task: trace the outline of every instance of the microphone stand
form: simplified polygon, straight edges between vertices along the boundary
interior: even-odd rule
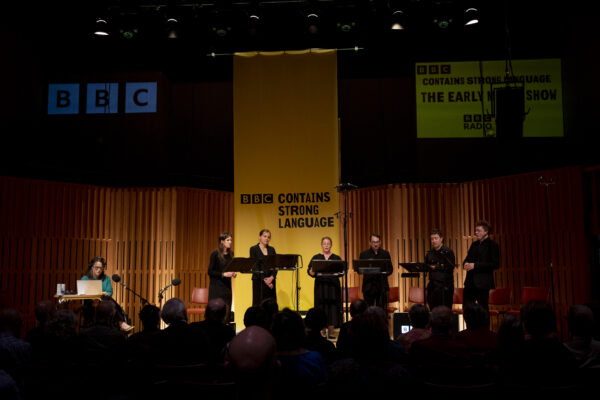
[[[177,278],[173,279],[172,278],[171,283],[170,283],[159,291],[158,297],[159,301],[159,310],[161,307],[163,297],[163,293],[169,288],[173,286],[178,286],[181,282],[181,280]]]
[[[169,284],[164,288],[160,290],[158,295],[159,303],[159,309],[163,308],[162,307],[162,304],[163,294],[168,288],[172,286],[172,284]]]
[[[554,283],[554,276],[553,256],[551,240],[550,223],[550,213],[549,209],[550,205],[549,198],[549,186],[555,184],[555,180],[551,177],[546,179],[541,175],[538,179],[538,184],[545,186],[545,201],[546,205],[545,209],[546,223],[546,231],[548,252],[549,266],[549,273],[551,293],[553,310],[556,310],[555,298]]]
[[[143,297],[127,286],[119,280],[117,283],[132,293],[136,296],[140,298],[143,306],[147,304],[148,302],[148,300]]]
[[[349,293],[348,288],[348,275],[349,267],[348,254],[347,243],[348,239],[347,224],[347,220],[352,217],[352,213],[348,211],[348,191],[354,190],[358,188],[357,186],[349,183],[334,186],[339,192],[344,194],[344,211],[336,213],[337,217],[342,219],[343,227],[344,256],[346,262],[346,270],[344,275],[343,284],[343,288],[345,295],[346,302],[348,299]],[[349,305],[345,311],[346,321],[349,321]]]

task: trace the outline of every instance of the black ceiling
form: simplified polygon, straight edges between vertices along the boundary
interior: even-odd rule
[[[5,14],[11,16],[3,22],[9,32],[36,47],[43,62],[50,60],[49,66],[106,69],[117,64],[119,68],[167,69],[175,63],[178,70],[185,70],[185,65],[203,63],[213,55],[230,54],[236,51],[261,51],[315,48],[360,49],[371,57],[377,53],[409,62],[443,59],[497,59],[505,57],[560,57],[564,32],[558,20],[571,12],[558,4],[540,1],[492,0],[424,0],[374,1],[364,0],[342,1],[171,1],[167,0],[91,1],[47,1],[38,7],[30,7],[28,3],[13,3]],[[480,14],[480,23],[473,27],[464,27],[464,9],[476,6]],[[391,12],[402,8],[405,18],[405,31],[390,30]],[[111,33],[107,38],[93,35],[94,24],[98,17],[106,20]],[[177,20],[178,39],[166,39],[167,29],[165,23],[169,17]],[[318,31],[308,34],[307,13],[317,14]],[[249,25],[251,15],[260,16],[257,27]],[[451,21],[446,29],[438,27],[443,20]],[[385,65],[377,65],[376,71],[385,70]],[[368,64],[364,73],[369,74]]]

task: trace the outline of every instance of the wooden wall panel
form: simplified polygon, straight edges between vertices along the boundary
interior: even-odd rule
[[[591,300],[590,263],[586,252],[583,207],[582,169],[578,167],[567,168],[457,184],[402,184],[360,189],[349,193],[349,210],[352,214],[349,226],[349,254],[354,258],[368,246],[368,236],[373,230],[382,233],[383,247],[390,251],[395,269],[389,280],[392,287],[398,285],[398,272],[397,260],[404,262],[422,261],[429,246],[429,231],[436,227],[444,231],[445,243],[455,251],[457,262],[462,263],[474,238],[474,224],[481,219],[489,220],[493,228],[492,236],[499,244],[501,251],[501,268],[494,274],[498,287],[512,287],[515,306],[520,302],[520,287],[525,286],[544,286],[550,288],[550,256],[553,262],[554,293],[559,319],[564,330],[564,317],[569,306]],[[422,286],[422,282],[412,279],[400,284],[401,300],[400,309],[407,303],[407,286]],[[555,183],[549,186],[547,206],[545,186],[538,184],[539,176],[553,179]],[[349,286],[361,286],[360,277],[351,271],[349,281]],[[465,275],[459,267],[455,273],[457,286],[462,287]],[[546,216],[547,207],[550,216],[549,226]]]
[[[35,303],[54,294],[57,282],[64,282],[71,290],[85,271],[88,260],[97,255],[104,256],[108,262],[108,275],[118,273],[125,284],[153,303],[158,303],[158,291],[176,277],[182,280],[182,285],[167,290],[163,302],[174,296],[184,299],[189,307],[192,288],[208,286],[207,268],[210,253],[216,248],[219,232],[233,230],[233,193],[183,188],[112,188],[0,177],[0,294],[2,303],[19,307],[30,319]],[[583,182],[584,175],[587,191],[597,196],[598,171],[588,171],[585,176],[579,167],[555,170],[455,184],[398,184],[359,189],[347,194],[351,217],[348,223],[348,253],[350,259],[358,258],[360,252],[369,247],[369,236],[373,231],[382,235],[383,247],[390,251],[395,269],[390,279],[390,286],[400,285],[401,297],[400,308],[404,310],[409,286],[423,286],[416,278],[409,282],[399,279],[398,262],[422,261],[429,246],[429,231],[437,227],[444,232],[447,245],[454,249],[458,263],[462,262],[473,239],[475,221],[486,218],[493,225],[493,237],[501,247],[501,268],[495,274],[497,287],[512,287],[515,305],[520,301],[520,287],[530,285],[550,286],[549,263],[553,261],[554,292],[559,320],[564,328],[564,317],[569,305],[591,300],[590,262],[585,240]],[[141,307],[140,299],[113,282],[115,297],[140,329],[137,315]],[[549,187],[547,208],[545,187],[538,183],[539,176],[554,179],[555,183]],[[361,286],[361,278],[352,271],[349,275],[350,286]],[[457,268],[456,285],[462,286],[464,279],[463,269]],[[598,209],[586,198],[589,210]],[[551,215],[548,225],[546,211]]]
[[[123,283],[153,304],[158,304],[158,292],[176,277],[182,278],[182,285],[166,290],[163,302],[174,296],[189,300],[193,286],[208,287],[207,270],[209,253],[214,249],[220,231],[232,229],[233,197],[232,193],[178,188],[109,188],[4,177],[0,177],[0,300],[3,305],[18,307],[26,316],[27,329],[33,324],[33,308],[38,301],[54,297],[57,283],[65,283],[68,289],[75,289],[75,283],[85,272],[89,260],[97,255],[107,259],[107,275],[119,274]],[[141,300],[131,292],[113,282],[114,297],[139,329],[138,313],[141,308]]]
[[[183,299],[189,308],[191,305],[191,294],[194,287],[208,287],[209,280],[207,275],[210,253],[217,248],[219,234],[226,231],[233,232],[233,193],[184,188],[178,188],[177,217],[177,227],[176,231],[177,245],[178,273],[183,282],[178,288],[177,296]]]

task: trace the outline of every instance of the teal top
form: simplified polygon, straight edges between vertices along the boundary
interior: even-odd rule
[[[102,281],[102,291],[108,293],[108,295],[112,297],[113,293],[113,291],[110,277],[106,274],[104,278]],[[85,275],[80,279],[83,280],[89,280],[90,278],[86,275]]]

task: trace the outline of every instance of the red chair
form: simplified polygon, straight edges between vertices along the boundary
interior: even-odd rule
[[[399,287],[390,287],[389,293],[388,296],[388,306],[387,310],[388,314],[392,314],[399,309],[399,307],[395,307],[389,306],[390,303],[394,303],[399,302],[400,299],[399,294]]]
[[[489,306],[506,306],[512,304],[512,292],[510,288],[498,288],[494,289],[490,289],[489,296],[488,302]],[[504,310],[489,309],[489,316],[496,316],[506,311]]]
[[[459,305],[462,307],[463,301],[463,294],[464,288],[456,288],[458,287],[454,288],[453,299],[453,305]],[[463,312],[462,308],[459,308],[461,309],[455,308],[453,307],[453,313],[454,312],[458,314],[462,314]]]
[[[528,301],[535,300],[548,301],[549,293],[548,288],[540,287],[521,287],[521,293],[520,304],[521,306],[525,305]],[[513,309],[506,312],[506,314],[511,315],[520,315],[520,309],[518,310]]]
[[[548,288],[540,287],[523,287],[521,293],[521,304],[525,304],[531,300],[535,300],[548,301],[549,293]]]
[[[408,302],[411,303],[416,303],[425,304],[424,295],[424,290],[423,288],[415,287],[410,287],[409,289]]]
[[[197,304],[201,307],[192,308],[188,308],[187,311],[188,315],[199,315],[204,316],[206,311],[206,306],[208,303],[208,288],[194,288],[192,292],[191,301],[192,304]]]

